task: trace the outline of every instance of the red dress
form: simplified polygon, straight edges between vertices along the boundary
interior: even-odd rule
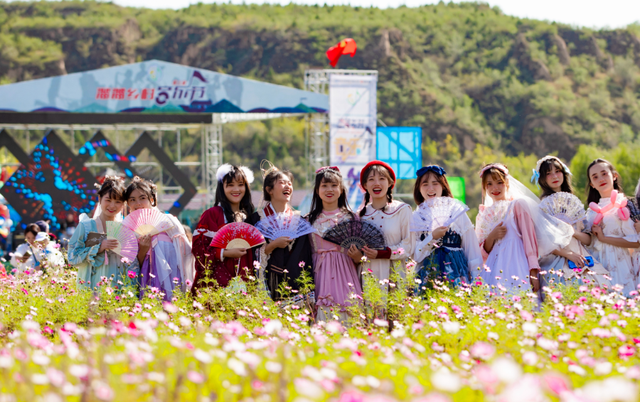
[[[216,232],[226,224],[224,213],[222,207],[216,206],[205,211],[202,215],[193,236],[192,248],[192,252],[195,258],[195,276],[193,289],[210,285],[202,281],[208,274],[209,279],[213,279],[222,287],[226,287],[232,279],[237,275],[241,275],[247,281],[247,274],[243,267],[248,267],[248,274],[253,275],[253,263],[254,259],[252,250],[248,250],[247,254],[239,260],[235,258],[224,258],[224,253],[221,254],[222,249],[210,246],[212,239]],[[239,269],[237,267],[240,260]]]

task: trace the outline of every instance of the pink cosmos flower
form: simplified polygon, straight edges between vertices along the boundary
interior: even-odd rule
[[[618,350],[619,357],[623,358],[624,359],[628,358],[634,355],[635,353],[635,349],[633,346],[627,345],[622,345]]]
[[[490,359],[495,353],[495,348],[491,345],[487,343],[479,341],[481,342],[477,342],[472,346],[470,351],[472,356],[479,359],[486,360]]]
[[[559,375],[555,374],[548,374],[543,377],[544,382],[551,392],[557,396],[559,396],[569,391],[569,384],[567,380],[563,377]]]
[[[191,371],[187,372],[187,378],[192,382],[198,384],[202,383],[204,380],[204,376],[201,374],[195,371]]]
[[[136,273],[133,271],[128,271],[128,276],[130,279],[134,279],[136,277]]]

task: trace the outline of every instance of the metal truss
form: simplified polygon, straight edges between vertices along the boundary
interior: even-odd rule
[[[330,154],[329,150],[330,134],[330,114],[318,114],[306,114],[306,131],[305,142],[308,165],[307,174],[307,184],[311,185],[314,172],[320,167],[328,165]],[[330,77],[332,74],[341,75],[365,76],[378,74],[377,70],[355,70],[333,69],[314,69],[305,71],[305,90],[328,95],[330,91]]]

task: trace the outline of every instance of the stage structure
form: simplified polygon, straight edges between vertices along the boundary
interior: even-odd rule
[[[360,170],[367,162],[376,159],[376,133],[377,113],[376,109],[378,72],[374,70],[340,70],[326,69],[322,70],[306,70],[305,75],[305,90],[329,95],[330,114],[307,114],[307,158],[310,164],[308,181],[317,168],[333,164],[340,168],[348,187],[350,204],[356,208],[361,203],[362,195],[357,187]]]
[[[116,169],[130,177],[137,174],[143,177],[150,166],[159,168],[159,183],[164,183],[164,174],[169,173],[177,186],[161,186],[160,202],[171,200],[165,210],[178,215],[198,192],[206,195],[206,204],[211,205],[216,185],[215,172],[222,162],[222,126],[227,123],[290,116],[327,114],[329,106],[327,94],[296,89],[155,60],[144,62],[0,86],[0,147],[14,155],[20,166],[0,192],[18,212],[30,221],[44,218],[51,220],[54,228],[67,212],[77,213],[92,209],[93,175],[90,170]],[[200,132],[200,155],[186,155],[181,152],[185,133]],[[178,145],[168,155],[162,141]],[[138,160],[141,154],[153,156],[158,162]],[[105,154],[107,161],[97,161],[97,154]],[[201,181],[194,182],[193,175],[200,175]],[[182,191],[179,197],[168,193]],[[83,180],[76,180],[71,171]]]

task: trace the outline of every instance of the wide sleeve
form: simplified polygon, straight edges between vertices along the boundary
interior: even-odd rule
[[[400,207],[398,214],[398,229],[401,233],[401,241],[397,244],[388,246],[391,251],[390,260],[402,260],[411,257],[413,254],[413,240],[410,230],[410,225],[412,214],[411,209],[408,204],[405,204]]]
[[[469,272],[472,276],[483,263],[483,256],[475,230],[468,216],[465,214],[455,221],[460,223],[460,227],[462,243],[462,247],[467,258]]]
[[[435,242],[432,237],[431,233],[425,231],[423,232],[411,232],[413,239],[414,248],[413,259],[418,263],[419,263],[426,259],[433,251]]]
[[[528,261],[529,269],[533,269],[540,268],[538,261],[538,247],[533,220],[526,204],[516,201],[513,206],[513,211],[516,225],[521,235],[522,240],[525,253]]]
[[[209,260],[220,261],[222,256],[220,248],[211,247],[210,244],[215,234],[225,223],[221,222],[215,211],[216,207],[207,210],[203,213],[193,234],[192,253],[195,258],[195,266],[196,271],[205,269]]]
[[[624,239],[630,242],[638,242],[640,237],[636,231],[633,223],[632,219],[629,218],[625,220],[620,220],[620,224]],[[615,216],[619,219],[621,218]]]
[[[85,223],[81,222],[76,228],[73,235],[69,241],[68,246],[68,261],[71,266],[76,266],[83,263],[87,263],[90,267],[97,268],[103,266],[105,257],[104,253],[97,255],[100,248],[100,244],[90,247],[85,247],[85,240],[87,236]]]

